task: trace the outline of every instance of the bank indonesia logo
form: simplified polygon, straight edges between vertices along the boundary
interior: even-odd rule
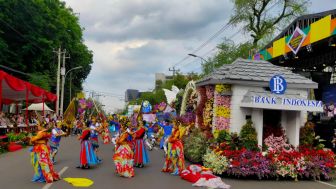
[[[286,81],[283,77],[279,75],[276,75],[272,77],[269,83],[269,86],[272,93],[279,94],[284,94],[287,87],[287,85]]]

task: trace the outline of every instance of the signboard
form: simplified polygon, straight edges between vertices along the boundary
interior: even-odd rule
[[[277,75],[276,75],[272,77],[269,83],[269,87],[272,93],[277,94],[284,94],[286,90],[287,86],[287,83],[283,76]]]
[[[292,51],[295,54],[297,54],[300,48],[306,37],[306,34],[298,27],[297,26],[293,33],[288,42],[287,45]]]
[[[259,96],[253,96],[252,98],[253,103],[267,104],[278,105],[296,106],[307,107],[321,107],[323,106],[322,101],[311,100],[294,98],[281,97],[277,97]]]

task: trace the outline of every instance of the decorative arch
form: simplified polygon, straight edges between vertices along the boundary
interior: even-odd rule
[[[184,115],[186,112],[188,100],[193,96],[197,94],[196,85],[195,86],[195,81],[190,81],[186,86],[182,101],[181,110],[180,115]]]

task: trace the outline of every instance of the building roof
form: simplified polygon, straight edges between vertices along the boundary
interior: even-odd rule
[[[196,86],[202,86],[212,84],[238,84],[243,85],[258,86],[267,87],[272,76],[277,75],[282,75],[286,80],[288,88],[302,88],[307,89],[314,88],[318,88],[318,84],[313,81],[291,71],[283,67],[277,66],[272,64],[267,61],[261,60],[251,60],[239,58],[232,63],[233,64],[224,65],[209,75],[196,82]]]

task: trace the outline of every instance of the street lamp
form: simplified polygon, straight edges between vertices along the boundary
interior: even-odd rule
[[[191,53],[187,55],[197,58],[199,58],[206,63],[210,63],[202,57],[194,54],[192,54]],[[215,71],[214,70],[214,65],[212,61],[211,63],[211,72]]]
[[[67,71],[64,75],[64,79],[62,83],[62,88],[61,103],[61,109],[60,107],[61,114],[63,117],[63,112],[64,96],[64,85],[67,74],[69,73],[71,74],[70,72],[74,70],[81,69],[82,69],[82,66],[78,66],[78,67],[71,68],[71,69]],[[71,78],[70,80],[70,101],[71,99]],[[65,73],[65,70],[64,71]]]

